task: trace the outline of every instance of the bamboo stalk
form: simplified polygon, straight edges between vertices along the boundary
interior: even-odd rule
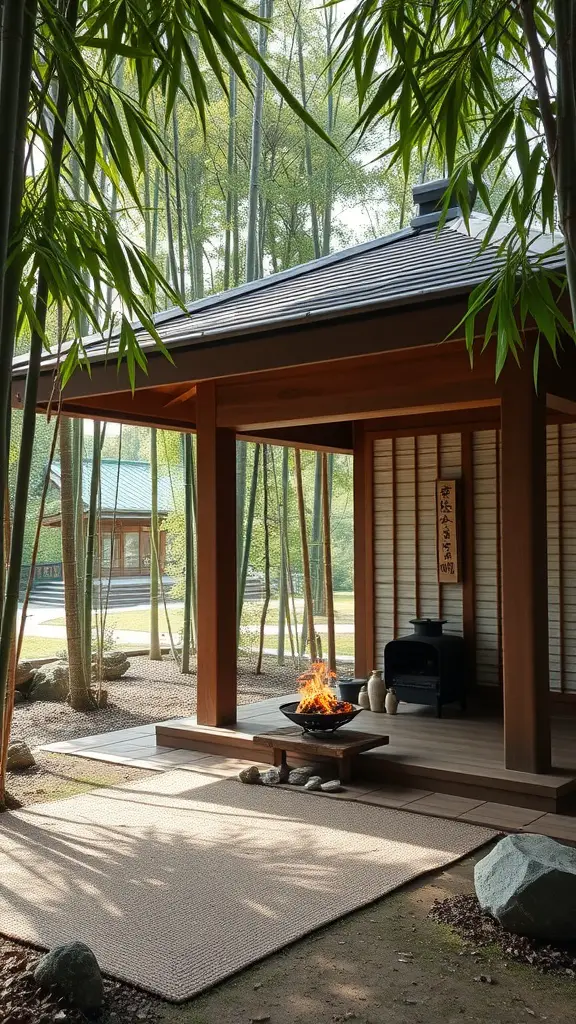
[[[311,579],[305,508],[303,490],[301,459],[300,450],[295,448],[295,472],[302,555],[303,573],[305,597],[305,612],[307,619],[308,636],[311,661],[316,661],[317,657],[316,636],[315,628]]]
[[[328,633],[328,665],[331,671],[336,671],[336,652],[333,587],[330,524],[330,497],[328,463],[328,457],[325,451],[322,455],[322,496],[323,530],[324,568],[324,579],[326,610]]]
[[[157,661],[161,659],[159,632],[159,607],[158,578],[161,567],[158,563],[159,538],[158,519],[158,467],[157,434],[156,428],[151,428],[150,433],[151,500],[151,520],[150,541],[151,547],[150,570],[150,639],[149,660]]]
[[[264,648],[266,622],[271,593],[270,568],[270,543],[268,513],[268,445],[263,444],[262,449],[263,508],[264,544],[265,578],[265,594],[260,623],[259,648],[256,670],[257,675],[261,674]]]

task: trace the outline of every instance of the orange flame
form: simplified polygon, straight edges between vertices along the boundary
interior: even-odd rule
[[[300,684],[298,691],[302,697],[295,712],[300,713],[333,714],[350,712],[354,709],[352,704],[337,699],[330,684],[331,680],[336,679],[336,674],[328,669],[325,663],[320,660],[312,664],[310,668],[297,679]]]

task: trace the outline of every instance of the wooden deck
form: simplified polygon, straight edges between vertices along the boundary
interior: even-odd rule
[[[443,719],[437,719],[430,709],[401,705],[397,716],[381,715],[364,712],[356,718],[353,727],[362,731],[389,734],[389,746],[362,754],[359,759],[358,777],[388,782],[556,813],[567,813],[576,808],[576,718],[568,715],[554,717],[552,721],[553,772],[545,775],[505,770],[503,759],[503,727],[501,717],[486,711],[472,712],[465,717],[447,707]],[[271,761],[271,750],[257,743],[257,735],[285,725],[287,721],[278,710],[278,705],[297,697],[285,696],[238,707],[238,723],[231,729],[198,726],[194,717],[166,721],[155,726],[158,745],[220,753],[248,760]]]

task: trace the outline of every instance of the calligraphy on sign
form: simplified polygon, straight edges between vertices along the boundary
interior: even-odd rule
[[[437,531],[438,577],[440,583],[460,583],[459,559],[458,502],[457,480],[436,480]]]

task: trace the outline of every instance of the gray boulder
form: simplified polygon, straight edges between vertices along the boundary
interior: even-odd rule
[[[27,661],[20,661],[17,666],[15,685],[17,691],[25,690],[29,687],[33,680],[35,671],[31,663]]]
[[[82,942],[76,941],[56,947],[40,960],[34,973],[35,982],[43,989],[57,988],[73,1005],[86,1012],[96,1011],[102,1006],[104,998],[104,988],[98,963],[91,949]]]
[[[280,767],[272,767],[261,773],[260,777],[263,784],[269,786],[274,786],[279,784],[281,780],[280,775]]]
[[[576,940],[576,851],[546,836],[531,834],[519,834],[506,836],[476,865],[474,876],[476,894],[482,909],[496,918],[503,927],[512,932],[545,941]]]
[[[69,669],[67,661],[57,661],[43,666],[35,672],[29,695],[30,699],[41,701],[65,701],[69,692]]]
[[[102,660],[102,674],[103,680],[110,681],[118,680],[127,672],[130,667],[130,663],[124,651],[110,651],[104,653]],[[99,659],[93,657],[92,662],[92,674],[95,679],[98,675],[98,667]]]
[[[28,745],[22,740],[14,740],[9,743],[7,757],[7,771],[15,771],[27,769],[35,765],[35,759]]]
[[[312,775],[304,785],[304,789],[311,791],[320,790],[322,783],[322,778],[317,775]]]

